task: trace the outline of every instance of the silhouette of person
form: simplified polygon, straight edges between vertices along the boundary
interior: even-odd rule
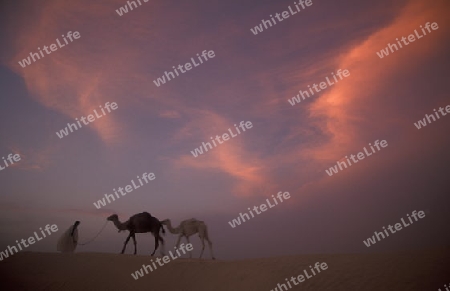
[[[59,251],[65,253],[73,253],[75,250],[77,245],[78,239],[78,228],[77,228],[80,223],[79,221],[76,221],[70,228],[65,231],[59,239],[57,245],[57,251]]]

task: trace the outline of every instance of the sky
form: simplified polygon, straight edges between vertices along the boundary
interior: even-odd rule
[[[161,220],[168,218],[175,224],[194,217],[207,223],[217,259],[237,259],[316,253],[382,252],[449,246],[450,236],[447,232],[450,159],[450,117],[444,117],[418,130],[414,124],[435,109],[450,105],[448,91],[450,35],[450,4],[446,1],[355,1],[313,1],[311,6],[256,35],[249,30],[274,14],[286,11],[293,1],[218,1],[214,0],[174,1],[149,1],[121,16],[115,12],[127,1],[106,0],[52,1],[2,1],[0,39],[0,157],[19,153],[22,160],[0,172],[0,251],[48,224],[58,224],[59,232],[29,247],[27,251],[56,251],[56,240],[74,221],[79,220],[80,242],[88,241],[99,231],[108,216],[116,212],[122,222],[134,214],[146,211]],[[95,242],[77,248],[78,252],[120,252],[127,233],[119,233],[110,222]],[[414,210],[426,212],[425,218],[369,248],[362,242],[384,226],[399,222]],[[358,153],[376,140],[386,140],[389,146],[331,177],[324,172],[345,156]],[[155,180],[100,209],[93,204],[117,187],[126,187],[136,176],[151,172],[155,174]],[[233,229],[228,222],[281,191],[290,193],[291,198]],[[350,76],[294,106],[287,100],[338,70],[349,70]],[[88,115],[107,102],[116,102],[119,108],[61,139],[55,134],[77,118]],[[174,67],[185,63],[205,50],[213,50],[216,56],[159,87],[152,82]],[[78,31],[81,37],[24,68],[17,63],[39,48],[51,44],[69,31]],[[213,136],[221,135],[242,121],[250,121],[254,127],[197,157],[190,153]],[[376,54],[398,38],[412,34],[427,22],[436,22],[439,28],[382,59]],[[153,249],[152,234],[137,234],[138,254],[149,254]],[[168,248],[174,245],[177,236],[168,233],[165,237]],[[191,239],[197,256],[201,242],[196,235]]]

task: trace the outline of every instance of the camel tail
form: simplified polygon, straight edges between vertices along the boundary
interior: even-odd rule
[[[162,229],[162,234],[165,235],[165,232],[166,234],[164,227],[163,228],[163,224],[160,223],[161,231]]]

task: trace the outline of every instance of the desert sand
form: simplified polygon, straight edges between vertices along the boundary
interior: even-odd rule
[[[362,290],[422,291],[427,290],[434,291],[450,281],[450,249],[439,250],[406,252],[391,254],[303,255],[273,258],[251,259],[236,261],[187,259],[180,258],[165,265],[137,280],[133,279],[131,274],[149,262],[150,256],[136,255],[138,256],[101,253],[83,253],[69,254],[24,252],[13,255],[0,263],[1,290],[146,290],[169,291],[237,291],[270,290],[275,288],[277,284],[284,282],[284,278],[298,275],[316,262],[327,262],[328,269],[289,290]]]

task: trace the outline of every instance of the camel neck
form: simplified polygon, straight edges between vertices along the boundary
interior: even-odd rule
[[[168,221],[167,223],[167,227],[169,231],[173,234],[178,234],[180,231],[180,227],[174,228],[172,227],[171,222],[172,221]]]
[[[117,229],[121,230],[125,230],[127,229],[126,226],[117,219],[118,220],[114,220],[113,222]]]

